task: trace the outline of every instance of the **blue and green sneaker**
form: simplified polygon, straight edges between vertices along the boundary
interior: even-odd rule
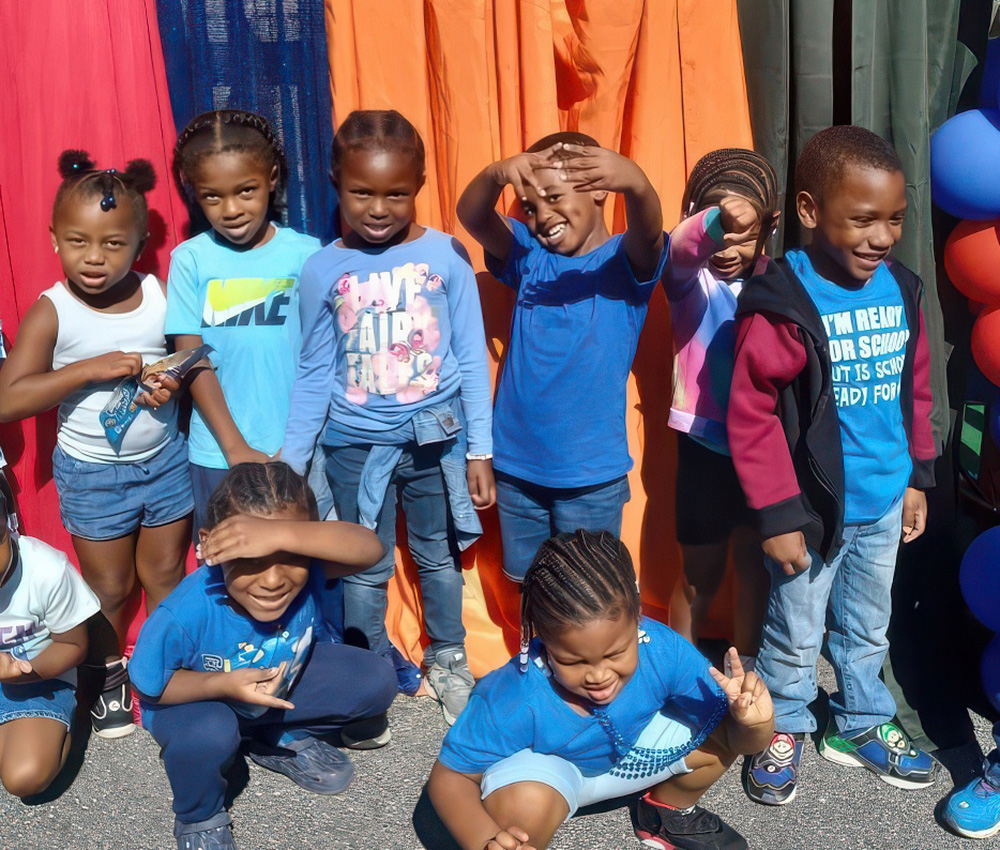
[[[959,835],[970,838],[987,838],[1000,832],[1000,791],[983,778],[979,777],[954,792],[945,804],[942,814],[944,821]]]
[[[819,752],[824,759],[842,765],[867,768],[885,782],[896,787],[910,789],[926,787],[934,782],[936,762],[929,755],[912,744],[905,733],[895,723],[887,722],[847,736],[828,730],[820,743]]]
[[[784,733],[778,732],[773,737],[769,745],[762,752],[745,757],[742,770],[742,784],[745,792],[752,801],[767,805],[782,805],[792,802],[795,796],[799,767],[805,735],[801,733]]]

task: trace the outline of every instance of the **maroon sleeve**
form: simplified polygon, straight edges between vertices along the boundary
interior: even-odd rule
[[[796,325],[770,314],[753,314],[739,321],[735,366],[728,409],[727,426],[729,441],[736,470],[750,507],[758,511],[762,535],[768,537],[797,530],[808,524],[809,518],[802,501],[801,493],[786,437],[777,411],[779,394],[805,368],[806,356]]]
[[[932,488],[935,484],[934,465],[937,453],[931,422],[931,415],[933,404],[930,377],[930,354],[925,327],[923,306],[919,311],[919,333],[915,350],[912,381],[912,418],[909,438],[913,469],[908,486],[920,489]]]

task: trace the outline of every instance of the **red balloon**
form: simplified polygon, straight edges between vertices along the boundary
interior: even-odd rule
[[[995,385],[1000,386],[1000,307],[993,306],[984,311],[974,323],[971,336],[971,348],[974,359],[981,372]]]
[[[1000,218],[989,221],[963,220],[957,225],[948,238],[944,251],[944,262],[947,273],[956,288],[972,300],[991,305],[1000,303]]]

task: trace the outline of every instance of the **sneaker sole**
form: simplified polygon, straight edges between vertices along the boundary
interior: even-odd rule
[[[787,805],[793,802],[797,795],[797,787],[795,787],[789,796],[783,800],[770,800],[760,799],[752,795],[744,789],[744,791],[748,799],[757,804],[768,806],[782,806]]]
[[[457,716],[452,714],[445,706],[443,699],[437,692],[429,678],[425,677],[423,681],[424,686],[429,696],[435,700],[440,706],[447,725],[452,726],[457,721]]]
[[[847,753],[842,752],[830,746],[826,746],[824,742],[819,749],[820,756],[830,762],[844,766],[862,768],[874,774],[885,783],[902,789],[913,790],[925,788],[933,784],[935,780],[932,778],[925,781],[915,781],[886,775],[873,768],[863,761]]]
[[[104,739],[115,739],[125,737],[133,733],[137,727],[133,722],[125,725],[101,729],[93,728],[94,735]]]
[[[657,850],[678,850],[675,845],[665,839],[642,830],[636,830],[635,834],[640,840],[640,844],[645,847],[654,848]]]
[[[358,750],[369,750],[381,748],[389,743],[392,738],[391,730],[387,728],[384,732],[374,738],[357,740],[341,733],[341,739],[344,746],[351,749]]]
[[[970,830],[959,827],[949,820],[945,818],[945,822],[948,826],[952,830],[962,837],[977,839],[988,838],[1000,833],[1000,822],[992,827],[982,830]]]

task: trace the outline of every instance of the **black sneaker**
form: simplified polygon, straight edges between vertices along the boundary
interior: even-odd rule
[[[91,709],[91,718],[94,733],[101,738],[112,739],[126,736],[135,731],[131,686],[127,673],[125,659],[108,665],[103,689]]]
[[[307,738],[277,748],[271,753],[249,752],[250,759],[262,767],[285,775],[302,788],[320,794],[336,794],[345,790],[351,782],[354,770],[350,759],[335,747],[317,738]]]
[[[663,850],[749,850],[745,839],[716,815],[697,805],[688,810],[679,810],[651,802],[648,792],[631,807],[633,826],[636,834],[643,846]]]
[[[742,784],[745,792],[752,801],[767,805],[784,805],[791,802],[795,796],[800,761],[805,737],[803,733],[785,733],[777,732],[766,749],[757,754],[745,756],[742,771]]]

